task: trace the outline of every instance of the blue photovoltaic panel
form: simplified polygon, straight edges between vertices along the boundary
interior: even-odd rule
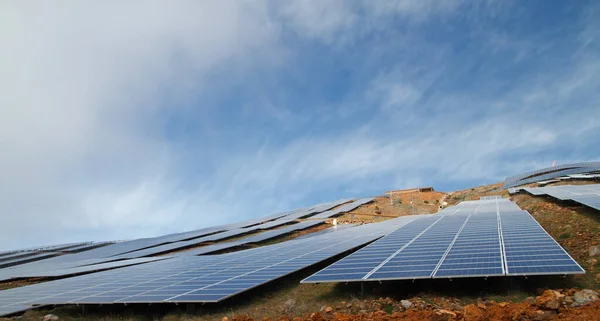
[[[7,290],[0,292],[0,310],[5,314],[20,310],[24,306],[36,304],[50,304],[87,303],[93,304],[114,303],[202,302],[216,302],[293,272],[362,245],[375,239],[401,224],[403,220],[392,220],[384,223],[371,224],[340,232],[302,240],[296,240],[229,254],[209,256],[183,256],[161,261],[38,284]]]
[[[289,213],[285,217],[285,219],[297,219],[310,217],[312,218],[316,218],[315,214],[321,213],[329,210],[335,207],[351,201],[351,200],[347,199],[343,199],[332,202],[318,204],[310,207],[298,209]]]
[[[140,264],[150,262],[166,259],[170,257],[153,257],[151,258],[139,258],[128,260],[123,260],[106,263],[79,266],[75,267],[61,269],[41,271],[39,272],[25,273],[18,276],[22,278],[45,277],[55,277],[64,276],[87,273],[97,271],[110,269]]]
[[[111,260],[115,259],[132,258],[142,257],[160,254],[201,244],[202,243],[216,241],[242,235],[247,233],[289,224],[295,222],[291,220],[281,220],[277,221],[274,221],[257,225],[247,228],[242,228],[215,234],[187,241],[177,242],[166,244],[137,251],[133,251],[116,256],[110,257]]]
[[[592,184],[588,185],[568,185],[534,188],[524,188],[524,190],[534,195],[548,195],[560,200],[571,200],[595,209],[600,210],[600,184]]]
[[[40,253],[29,256],[23,257],[14,258],[16,259],[6,260],[0,262],[0,268],[8,267],[27,263],[41,260],[53,257],[59,254],[51,252],[42,252]]]
[[[457,234],[466,221],[468,217],[460,215],[461,216],[448,216],[442,217],[437,221],[430,225],[422,234],[418,235],[408,244],[389,257],[375,270],[366,277],[367,280],[382,280],[408,278],[430,278]]]
[[[298,237],[295,239],[303,239],[317,236],[330,233],[334,233],[340,231],[341,231],[355,227],[359,225],[360,224],[339,224],[341,225],[337,225],[315,232]]]
[[[187,251],[181,253],[181,255],[198,255],[211,253],[228,249],[251,243],[257,243],[284,235],[296,231],[305,229],[322,224],[323,224],[323,221],[305,221],[278,229],[264,232],[255,235],[249,236],[239,240],[217,244],[208,245]]]
[[[504,271],[501,240],[498,230],[498,218],[496,213],[487,212],[475,215],[471,215],[434,275],[434,277],[448,277],[481,276],[485,277],[497,275],[504,275]]]
[[[506,271],[507,275],[538,275],[561,274],[577,274],[585,272],[567,253],[537,222],[528,212],[524,211],[500,212],[501,219],[503,243],[505,251]]]
[[[571,197],[572,200],[579,203],[597,210],[600,210],[600,195],[585,195],[581,196],[575,196]]]
[[[425,218],[420,218],[307,278],[302,283],[366,281],[427,278],[482,277],[507,275],[566,274],[584,273],[577,263],[548,235],[526,211],[521,211],[518,206],[507,199],[495,199],[463,202],[454,208],[448,208],[438,214]],[[536,247],[541,249],[539,254],[554,255],[546,262],[537,259]]]
[[[600,171],[600,162],[586,162],[582,163],[565,164],[542,169],[522,174],[509,177],[506,178],[504,184],[504,188],[514,187],[540,181],[542,181],[559,177],[576,174],[590,173]]]
[[[344,204],[334,209],[329,210],[316,215],[309,217],[312,218],[329,218],[333,217],[338,216],[351,211],[363,205],[374,201],[374,198],[364,198],[357,200],[350,203]]]
[[[338,282],[362,280],[368,274],[375,269],[386,259],[391,256],[430,226],[433,223],[439,220],[439,217],[427,216],[422,218],[406,217],[406,225],[393,232],[379,240],[346,257],[302,281],[308,283],[317,283],[322,281],[333,282]],[[407,219],[413,219],[411,222]]]

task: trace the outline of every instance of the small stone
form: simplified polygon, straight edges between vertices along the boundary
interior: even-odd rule
[[[502,302],[498,304],[499,306],[503,308],[507,306],[509,304],[506,302]]]
[[[454,318],[458,315],[455,312],[443,309],[439,309],[441,310],[436,311],[436,314],[441,315],[447,315],[453,318]]]
[[[334,310],[333,309],[331,306],[328,306],[325,310],[325,312],[330,313]]]
[[[482,309],[485,310],[486,310],[486,305],[482,303],[478,303],[477,307]]]
[[[600,245],[596,245],[589,248],[589,256],[592,257],[596,256],[600,256]]]
[[[55,315],[51,314],[48,314],[43,317],[43,321],[55,321],[59,319],[59,317]]]
[[[574,303],[571,305],[575,307],[580,306],[588,304],[597,300],[600,298],[598,292],[588,289],[584,289],[584,290],[576,292],[573,297]]]
[[[547,321],[555,319],[556,313],[555,311],[545,311],[537,310],[534,316],[533,315],[533,320],[538,321]]]
[[[411,308],[413,304],[408,300],[401,300],[400,302],[401,306],[405,309],[407,309]]]
[[[286,314],[290,314],[294,310],[296,303],[297,302],[293,299],[290,299],[286,301],[283,306],[284,310],[284,311]]]
[[[228,317],[224,317],[223,316],[222,321],[228,321],[229,320]]]

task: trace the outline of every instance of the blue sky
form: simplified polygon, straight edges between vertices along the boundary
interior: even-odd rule
[[[143,7],[136,1],[93,3],[67,0],[60,6],[11,0],[0,3],[0,60],[2,64],[0,112],[0,248],[85,240],[125,239],[178,231],[256,217],[334,199],[382,194],[387,189],[431,185],[442,192],[496,182],[507,176],[557,163],[599,160],[597,144],[600,136],[600,7],[593,1],[356,1],[148,1]]]

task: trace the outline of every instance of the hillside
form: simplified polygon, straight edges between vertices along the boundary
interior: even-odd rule
[[[597,257],[590,257],[589,248],[600,244],[600,214],[583,206],[555,201],[550,198],[520,194],[511,197],[521,208],[530,212],[547,232],[555,238],[587,271],[586,275],[562,277],[463,279],[450,280],[446,279],[365,283],[362,287],[354,283],[299,284],[301,280],[335,261],[336,257],[279,280],[241,294],[217,304],[193,305],[140,305],[126,306],[118,305],[87,308],[84,315],[82,308],[62,307],[26,312],[20,319],[25,320],[39,320],[48,313],[59,316],[61,320],[205,320],[328,320],[547,320],[558,318],[565,320],[598,320],[600,316],[600,301],[581,307],[569,307],[571,301],[585,289],[600,291],[600,270]],[[501,195],[507,198],[508,192],[500,189],[502,184],[494,184],[452,192],[447,195],[438,192],[422,193],[395,202],[386,197],[380,197],[373,203],[362,206],[337,219],[341,222],[367,223],[415,213],[434,213],[445,200],[450,207],[464,200],[475,200],[484,195]],[[256,246],[276,243],[321,231],[330,225],[323,225],[294,233]],[[11,286],[18,286],[28,283],[24,281]],[[411,200],[414,206],[408,205]]]

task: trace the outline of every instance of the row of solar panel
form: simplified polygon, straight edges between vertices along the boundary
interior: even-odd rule
[[[567,169],[579,168],[592,167],[596,167],[600,166],[600,162],[578,162],[580,163],[575,163],[559,165],[540,169],[520,174],[511,176],[505,178],[505,182],[514,182],[528,178],[537,175],[546,173],[559,171]]]
[[[530,188],[521,189],[533,195],[548,195],[560,200],[571,200],[600,211],[600,184],[592,184],[590,185],[567,185],[546,187]]]
[[[364,225],[340,231],[243,251],[219,255],[195,256],[181,256],[133,266],[13,289],[0,292],[0,315],[12,313],[35,304],[100,303],[169,302],[215,302],[314,264],[372,241],[419,217],[420,216],[399,218],[381,223]]]
[[[244,234],[272,228],[291,223],[291,219],[285,217],[291,213],[280,213],[269,216],[237,223],[201,229],[187,232],[171,234],[164,236],[120,242],[112,244],[104,243],[89,243],[69,244],[42,248],[47,249],[57,249],[61,247],[61,252],[54,255],[40,255],[26,254],[32,258],[14,259],[9,257],[16,253],[18,257],[24,255],[15,251],[4,252],[0,259],[5,258],[6,264],[2,265],[11,269],[0,269],[0,279],[8,279],[24,275],[41,274],[46,271],[67,270],[71,269],[80,270],[79,266],[103,263],[125,258],[134,258],[160,254],[165,252],[174,251],[206,242],[218,241],[232,237],[238,237]],[[321,204],[310,207],[310,215],[316,214],[349,201],[347,199]],[[66,253],[78,253],[73,255],[57,255]],[[65,250],[68,245],[72,250]],[[109,245],[102,248],[96,248],[104,245]]]
[[[583,269],[556,243],[526,211],[515,210],[516,204],[504,199],[490,201],[461,202],[460,210],[452,211],[448,210],[436,216],[419,219],[333,264],[302,281],[304,283],[337,282],[463,277],[485,276],[555,274],[584,273]]]
[[[600,172],[600,162],[588,162],[584,163],[567,164],[551,167],[538,170],[522,174],[509,177],[506,178],[504,184],[504,188],[508,188],[512,187],[525,185],[531,183],[549,180],[559,177],[573,175]]]

